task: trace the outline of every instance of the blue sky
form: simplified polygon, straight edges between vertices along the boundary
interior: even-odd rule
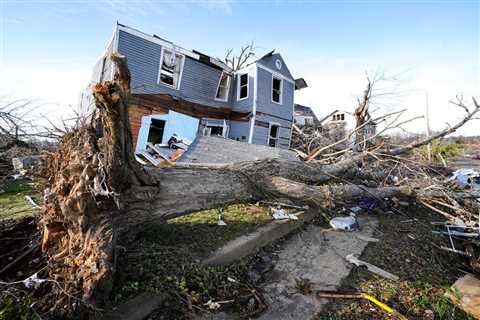
[[[460,110],[449,106],[448,100],[462,93],[467,97],[476,94],[480,99],[480,1],[233,1],[172,1],[150,0],[127,1],[119,0],[74,0],[70,1],[32,0],[0,0],[0,75],[0,96],[35,98],[47,103],[42,112],[60,115],[64,113],[65,105],[74,104],[80,90],[88,83],[92,65],[102,52],[112,33],[116,21],[168,39],[188,49],[194,49],[222,58],[228,48],[235,48],[254,40],[260,54],[275,49],[282,54],[294,76],[306,78],[310,88],[300,91],[296,98],[297,102],[311,105],[319,115],[336,108],[353,109],[356,95],[362,94],[365,72],[383,71],[388,75],[400,75],[401,90],[407,93],[391,103],[388,108],[408,108],[412,115],[421,114],[427,91],[433,112],[432,121],[434,129],[441,129],[445,122],[461,116]],[[478,123],[465,128],[461,133],[473,134]]]

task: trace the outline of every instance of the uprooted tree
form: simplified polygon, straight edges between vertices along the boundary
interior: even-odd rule
[[[206,165],[179,164],[163,169],[141,166],[134,158],[127,108],[130,94],[130,75],[125,57],[112,55],[117,70],[114,81],[96,85],[93,89],[96,105],[96,110],[90,124],[66,134],[57,152],[47,155],[45,173],[48,178],[48,187],[40,224],[43,231],[42,251],[49,254],[49,276],[60,284],[57,289],[64,293],[57,305],[68,315],[81,305],[98,305],[107,297],[111,288],[115,268],[116,244],[118,238],[127,238],[137,233],[150,221],[166,219],[200,210],[222,206],[229,203],[279,197],[324,208],[334,201],[368,195],[384,197],[399,193],[411,194],[417,191],[404,187],[391,186],[374,188],[348,183],[338,183],[335,177],[346,179],[358,174],[358,163],[371,161],[367,153],[350,153],[338,162],[328,165],[285,159],[263,160],[227,165]],[[475,107],[460,123],[426,140],[390,151],[391,155],[397,156],[423,144],[452,132],[469,120],[479,111],[480,107],[474,100]]]

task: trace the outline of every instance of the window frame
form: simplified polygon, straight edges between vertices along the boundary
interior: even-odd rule
[[[218,82],[217,88],[215,96],[215,100],[225,102],[227,102],[229,98],[229,93],[231,85],[232,80],[232,76],[226,72],[224,71],[221,72],[220,78]],[[220,87],[221,82],[224,74],[227,75],[228,83],[227,81],[226,90],[226,95],[225,99],[218,98],[218,95]],[[248,81],[247,82],[248,84]]]
[[[273,148],[277,148],[279,145],[280,134],[280,130],[281,126],[280,123],[273,122],[269,122],[269,125],[267,137],[267,146],[271,147],[270,144],[270,139],[274,139],[275,141],[275,147]],[[277,137],[275,138],[271,137],[270,132],[271,134],[271,128],[272,126],[276,126],[277,128]]]
[[[248,72],[246,73],[238,74],[237,91],[237,101],[248,99],[249,95],[249,84],[250,80],[249,78],[249,74]],[[247,94],[246,96],[242,98],[240,97],[241,91],[241,77],[246,74],[247,80],[246,86],[247,90]]]
[[[159,63],[159,67],[157,80],[157,84],[166,86],[175,90],[179,90],[183,73],[184,66],[185,60],[185,55],[181,54],[174,50],[169,48],[162,47],[161,52]],[[181,59],[180,71],[179,71],[177,83],[175,85],[171,85],[162,81],[161,79],[162,71],[163,60],[165,51],[167,51],[171,53],[175,56],[179,56]]]
[[[275,74],[272,73],[271,90],[271,102],[276,104],[280,104],[281,105],[283,101],[283,78],[275,75]],[[278,80],[280,81],[279,96],[279,101],[274,101],[273,97],[274,91],[274,79]]]

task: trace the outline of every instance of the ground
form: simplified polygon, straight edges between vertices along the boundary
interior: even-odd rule
[[[195,310],[208,309],[203,304],[209,300],[229,300],[243,294],[247,300],[251,298],[248,288],[245,263],[240,263],[225,267],[200,267],[200,261],[216,248],[241,235],[246,234],[271,220],[268,210],[247,204],[229,206],[223,209],[221,214],[226,226],[218,226],[219,210],[209,210],[196,213],[170,220],[166,223],[155,224],[145,231],[138,237],[135,251],[124,251],[119,255],[117,275],[111,301],[116,305],[145,291],[163,293],[167,293],[165,301],[156,314],[163,319],[177,319],[188,318]],[[237,309],[233,312],[244,313]],[[235,279],[237,283],[228,280]]]
[[[5,182],[0,189],[0,220],[11,219],[19,219],[24,217],[33,216],[38,210],[34,209],[31,204],[26,201],[25,196],[30,194],[36,203],[41,204],[41,197],[39,191],[37,190],[38,184],[28,180]]]
[[[360,258],[400,277],[400,281],[386,280],[360,268],[354,269],[342,282],[341,291],[365,291],[411,319],[426,319],[430,309],[434,314],[436,319],[472,319],[452,304],[443,295],[450,286],[469,269],[465,261],[460,256],[438,249],[442,245],[448,245],[446,237],[433,234],[431,221],[442,221],[440,216],[413,204],[407,208],[400,210],[403,214],[376,214],[380,224],[373,236],[381,241],[369,244]],[[369,302],[357,300],[333,300],[317,316],[317,320],[324,319],[390,319],[387,315]]]
[[[327,232],[329,215],[345,214],[341,210],[357,204],[341,204],[327,212],[320,212],[316,221],[261,250],[251,257],[223,267],[203,267],[200,262],[211,252],[232,239],[250,232],[271,221],[268,209],[248,204],[233,205],[220,210],[209,210],[170,220],[166,223],[153,224],[135,239],[137,249],[129,251],[127,243],[120,243],[116,277],[108,308],[118,305],[146,291],[160,294],[165,298],[162,304],[149,319],[189,319],[197,317],[204,319],[258,318],[265,319],[289,319],[285,310],[306,312],[305,319],[390,319],[388,315],[369,302],[360,300],[332,300],[318,299],[315,295],[316,290],[364,291],[370,294],[411,319],[428,319],[431,313],[438,319],[472,319],[444,298],[444,294],[455,280],[470,268],[460,256],[438,249],[442,245],[448,245],[447,238],[433,234],[431,221],[442,221],[441,217],[407,200],[411,205],[396,208],[395,213],[385,213],[390,210],[375,210],[361,217],[375,220],[374,225],[362,221],[362,232],[380,241],[367,243],[357,238],[360,233]],[[21,254],[29,243],[29,235],[35,233],[33,218],[35,211],[25,199],[25,195],[31,195],[37,203],[41,204],[41,195],[30,181],[18,181],[2,185],[0,196],[0,222],[2,230],[8,230],[16,225],[22,229],[9,234],[1,233],[2,243],[0,254],[2,258],[1,268]],[[16,319],[21,312],[29,319],[35,318],[32,306],[33,297],[26,293],[19,300],[9,295],[0,302],[0,319]],[[342,257],[348,252],[361,252],[365,248],[359,258],[399,276],[399,281],[386,280],[360,268],[350,266]],[[39,269],[38,265],[29,263],[34,257],[29,257],[19,267],[0,278],[10,281],[22,279]],[[465,156],[456,162],[463,166],[471,164],[473,159]],[[217,310],[210,310],[209,300],[222,302]],[[222,227],[217,224],[220,214],[227,225]],[[288,303],[290,308],[283,309]]]

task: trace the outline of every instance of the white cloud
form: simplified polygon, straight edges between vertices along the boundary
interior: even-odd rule
[[[48,66],[34,65],[10,65],[1,67],[0,74],[0,96],[7,96],[18,99],[27,99],[34,100],[36,104],[43,106],[34,112],[39,116],[43,115],[54,121],[71,116],[71,111],[70,106],[76,107],[80,92],[84,88],[89,84],[91,73],[91,65],[89,64],[82,67],[70,67],[56,68]]]

